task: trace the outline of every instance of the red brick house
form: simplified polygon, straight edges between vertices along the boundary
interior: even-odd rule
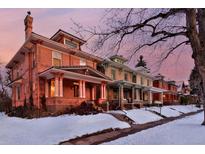
[[[160,73],[159,75],[155,76],[155,80],[153,82],[153,86],[159,88],[167,90],[167,91],[163,93],[163,101],[165,105],[177,104],[178,103],[177,92],[177,86],[175,82],[176,81],[165,81],[164,79],[164,75],[163,77]],[[154,100],[158,100],[160,96],[156,93],[152,95]]]
[[[24,20],[25,28],[25,41],[21,47],[7,65],[6,67],[11,70],[12,81],[10,84],[12,87],[12,95],[13,107],[22,106],[25,102],[28,103],[32,99],[35,107],[42,108],[41,99],[45,95],[48,109],[52,111],[63,109],[71,105],[76,106],[85,101],[95,101],[99,102],[106,101],[107,98],[106,93],[106,84],[111,81],[110,78],[98,71],[97,70],[96,65],[102,61],[102,59],[81,50],[81,46],[85,43],[85,41],[62,30],[58,31],[50,38],[37,34],[33,32],[33,18],[28,14]]]

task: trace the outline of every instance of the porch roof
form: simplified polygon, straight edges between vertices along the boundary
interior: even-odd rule
[[[54,66],[56,67],[51,67],[48,69],[38,74],[40,75],[38,76],[45,77],[48,79],[50,79],[54,78],[55,74],[56,73],[60,73],[64,74],[64,78],[78,80],[84,80],[89,82],[98,83],[105,82],[109,82],[113,81],[111,79],[100,72],[88,66]]]
[[[156,93],[160,93],[167,92],[167,90],[155,87],[148,87],[148,91],[149,90]]]

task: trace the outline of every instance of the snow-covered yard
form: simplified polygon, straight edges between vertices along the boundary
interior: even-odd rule
[[[196,111],[200,109],[198,108],[193,105],[184,105],[186,106],[178,105],[174,105],[172,106],[168,106],[171,108],[183,113],[195,112]]]
[[[203,114],[201,111],[201,113],[178,120],[159,126],[139,132],[135,134],[109,142],[103,144],[134,144],[139,145],[146,144],[144,145],[150,144],[148,145],[157,144],[205,144],[205,126],[201,126],[200,124],[202,123],[203,119]]]
[[[167,117],[175,117],[181,115],[181,113],[177,111],[172,109],[168,106],[164,106],[162,107],[161,108],[161,115],[163,115]],[[149,110],[154,111],[158,113],[160,113],[160,107],[150,107]]]
[[[136,124],[140,124],[149,122],[154,121],[156,121],[161,119],[163,118],[159,116],[149,111],[148,111],[144,108],[140,109],[134,109],[126,111],[127,114],[126,115],[133,120],[134,120]]]
[[[67,140],[75,137],[85,135],[83,134],[91,133],[99,131],[110,128],[122,128],[131,127],[127,123],[119,121],[111,115],[106,114],[102,114],[83,116],[68,115],[56,117],[51,117],[36,119],[24,119],[13,117],[9,117],[4,114],[0,113],[0,144],[57,144],[61,141]]]

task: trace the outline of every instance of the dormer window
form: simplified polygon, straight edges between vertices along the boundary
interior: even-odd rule
[[[62,56],[60,52],[53,51],[52,54],[52,62],[53,66],[61,66],[62,62]]]
[[[74,42],[70,41],[72,40],[64,39],[64,44],[65,44],[70,47],[70,48],[75,49],[78,47],[78,44]]]

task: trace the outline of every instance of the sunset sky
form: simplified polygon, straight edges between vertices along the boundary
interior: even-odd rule
[[[1,35],[0,40],[0,61],[6,64],[14,55],[23,43],[25,38],[24,35],[24,23],[23,21],[26,15],[26,12],[29,10],[31,11],[34,18],[33,29],[34,32],[38,33],[47,37],[51,37],[58,29],[62,29],[68,32],[74,33],[71,28],[73,26],[72,19],[80,23],[85,26],[95,26],[101,19],[104,14],[104,9],[4,9],[0,9],[0,20],[1,18],[0,27],[0,31]],[[191,56],[191,50],[188,48],[184,48],[179,50],[176,55],[171,55],[163,64],[158,72],[166,76],[167,79],[172,79],[177,81],[188,80],[190,72],[194,65]],[[156,66],[156,62],[157,60],[153,53],[151,55],[152,51],[150,48],[150,54],[145,54],[145,60],[147,60],[149,66],[153,71]],[[131,64],[135,64],[137,59],[133,59]],[[144,53],[142,50],[140,54]]]

